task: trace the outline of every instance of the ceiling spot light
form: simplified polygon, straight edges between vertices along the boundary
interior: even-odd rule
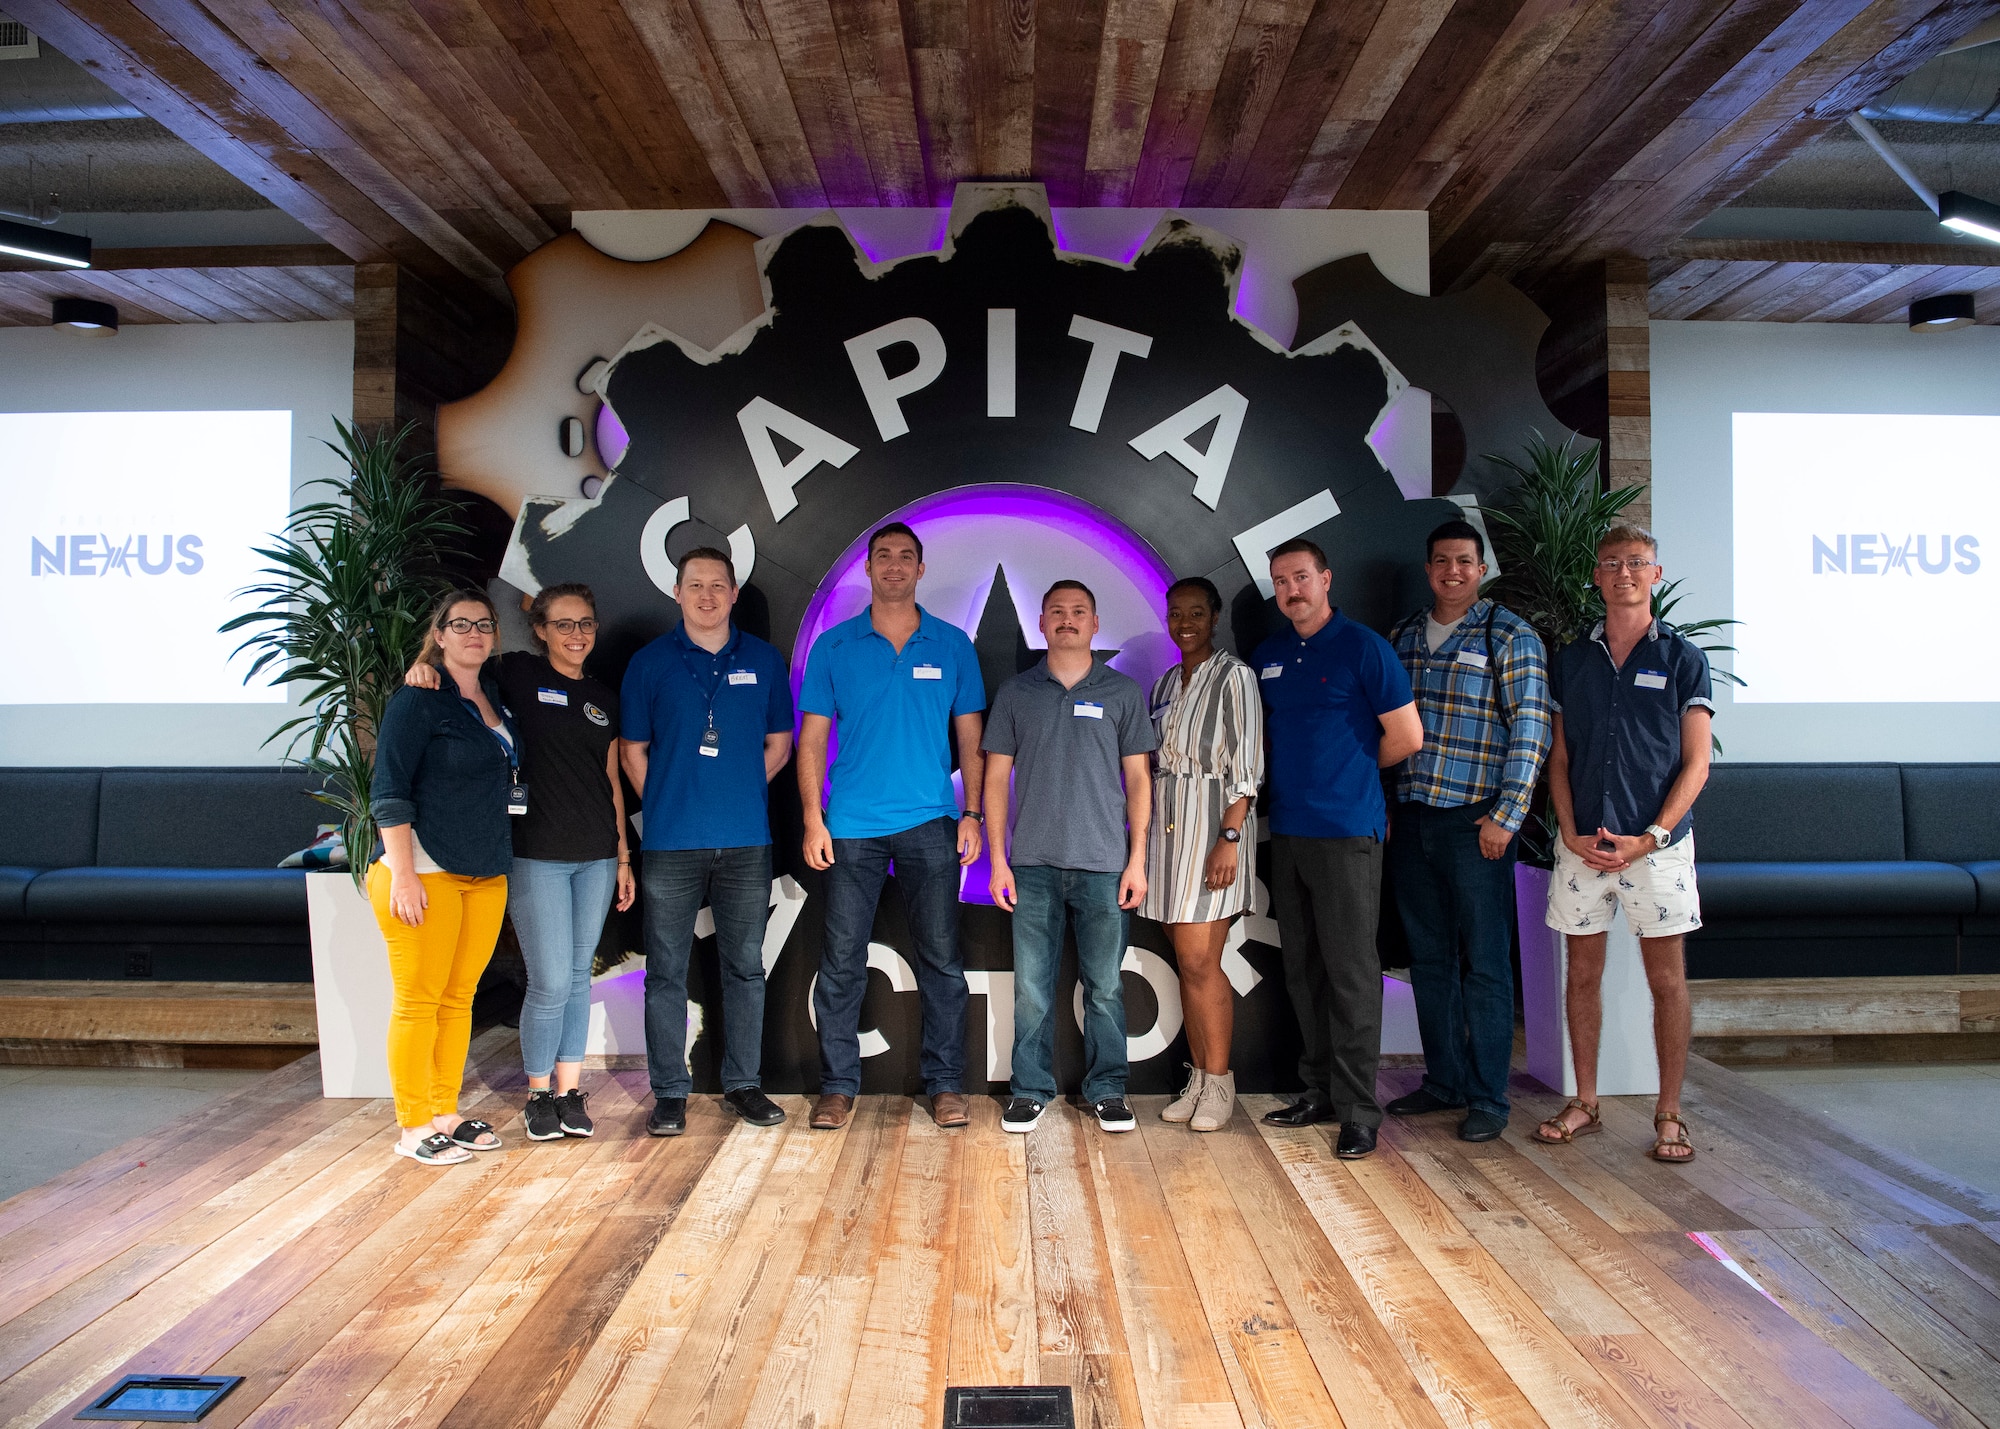
[[[95,300],[73,297],[64,297],[53,300],[51,325],[75,329],[117,331],[120,322],[115,305]]]
[[[1938,196],[1937,212],[1942,225],[1962,233],[2000,244],[2000,206],[1954,190],[1941,192]]]
[[[92,243],[89,238],[58,232],[37,226],[0,219],[0,254],[76,268],[90,268],[92,256]]]
[[[1976,319],[1974,295],[1970,293],[1950,293],[1930,296],[1913,302],[1908,309],[1909,328],[1914,332],[1944,332],[1972,325]]]

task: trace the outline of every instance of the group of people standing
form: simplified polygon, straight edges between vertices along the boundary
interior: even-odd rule
[[[1606,621],[1550,661],[1528,623],[1478,596],[1485,551],[1478,529],[1454,520],[1430,534],[1425,561],[1434,601],[1385,639],[1333,608],[1325,553],[1301,538],[1270,552],[1270,580],[1284,625],[1245,662],[1217,646],[1221,594],[1200,576],[1170,587],[1165,622],[1182,659],[1145,691],[1095,653],[1096,597],[1081,581],[1057,580],[1040,604],[1046,655],[987,699],[972,641],[917,603],[924,547],[901,521],[872,532],[866,551],[870,606],[812,644],[795,713],[785,657],[733,623],[738,581],[728,552],[703,546],[682,556],[675,589],[681,623],[635,655],[617,694],[583,673],[598,624],[586,586],[548,587],[530,610],[538,650],[492,659],[498,619],[477,591],[449,596],[381,726],[373,798],[383,850],[367,881],[396,984],[389,1048],[402,1155],[439,1165],[500,1147],[495,1127],[457,1112],[475,988],[510,906],[530,981],[521,1021],[530,1139],[592,1134],[580,1080],[592,959],[609,906],[644,897],[650,1134],[682,1134],[689,1096],[687,975],[699,909],[711,909],[719,958],[723,1103],[749,1124],[779,1125],[786,1115],[759,1087],[772,867],[767,785],[796,755],[807,866],[824,874],[825,932],[811,998],[822,1063],[811,1128],[844,1127],[861,1088],[860,1016],[877,903],[892,872],[904,898],[922,1014],[920,1078],[938,1126],[964,1127],[966,984],[957,935],[962,872],[988,852],[992,901],[1012,916],[1015,1038],[1003,1129],[1027,1133],[1054,1099],[1058,970],[1067,929],[1077,947],[1085,1053],[1082,1097],[1104,1131],[1132,1130],[1121,972],[1133,912],[1164,924],[1176,955],[1191,1058],[1186,1086],[1161,1115],[1200,1132],[1224,1127],[1234,1111],[1233,992],[1221,966],[1231,923],[1253,906],[1257,792],[1268,783],[1271,901],[1302,1041],[1303,1095],[1265,1118],[1283,1126],[1339,1122],[1338,1155],[1369,1155],[1385,1110],[1376,1100],[1382,997],[1376,937],[1385,858],[1409,943],[1427,1075],[1389,1114],[1463,1109],[1460,1136],[1486,1141],[1506,1126],[1513,1017],[1510,939],[1513,845],[1546,758],[1562,843],[1547,919],[1570,936],[1569,1008],[1580,1095],[1536,1133],[1558,1143],[1595,1130],[1596,989],[1611,912],[1622,902],[1644,948],[1662,1057],[1659,1159],[1691,1157],[1676,1096],[1688,1038],[1680,936],[1698,925],[1688,813],[1707,771],[1708,670],[1700,651],[1649,614],[1657,547],[1643,530],[1614,528],[1598,553]],[[640,867],[631,865],[620,771],[642,795]]]

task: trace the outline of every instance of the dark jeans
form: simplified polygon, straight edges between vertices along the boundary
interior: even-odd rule
[[[826,875],[826,921],[820,968],[812,999],[821,1049],[821,1094],[860,1094],[859,1018],[868,978],[867,952],[879,900],[891,860],[907,907],[922,1014],[920,1072],[927,1095],[962,1090],[967,992],[958,937],[960,870],[954,819],[940,818],[889,836],[833,840],[834,862]]]
[[[1382,1005],[1381,971],[1377,940],[1383,849],[1373,836],[1341,839],[1274,835],[1271,889],[1287,984],[1305,1044],[1298,1071],[1309,1092],[1328,1096],[1338,1121],[1377,1127],[1384,1116],[1375,1096],[1380,1052]]]
[[[1085,1072],[1081,1094],[1090,1102],[1124,1095],[1127,1076],[1127,1030],[1120,970],[1126,944],[1127,914],[1117,906],[1120,874],[1035,866],[1016,867],[1017,903],[1012,919],[1015,1022],[1011,1093],[1048,1104],[1058,1093],[1053,1063],[1059,971],[1066,918],[1074,932],[1084,1001]]]
[[[647,966],[645,1012],[649,1077],[655,1097],[685,1098],[691,1089],[686,1050],[687,974],[697,912],[706,903],[713,911],[721,970],[723,1060],[721,1070],[723,1090],[759,1086],[765,982],[762,953],[772,882],[770,845],[731,848],[643,852],[641,881]]]
[[[1436,808],[1417,802],[1398,803],[1387,852],[1395,901],[1408,938],[1414,996],[1425,1055],[1425,1088],[1439,1098],[1505,1117],[1514,1025],[1511,924],[1513,913],[1514,844],[1499,859],[1489,860],[1479,852],[1477,820],[1493,807],[1490,800],[1460,807]]]

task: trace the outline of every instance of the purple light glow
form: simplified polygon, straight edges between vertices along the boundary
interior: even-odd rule
[[[628,433],[607,403],[601,403],[596,422],[595,433],[599,456],[608,469],[615,468],[629,450],[630,438]]]

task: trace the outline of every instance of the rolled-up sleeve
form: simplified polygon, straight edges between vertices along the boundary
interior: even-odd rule
[[[378,827],[395,827],[415,822],[414,780],[430,738],[430,721],[421,706],[420,693],[406,686],[391,697],[378,732],[369,801]]]
[[[1230,671],[1223,692],[1222,724],[1225,747],[1222,753],[1225,807],[1240,798],[1255,798],[1264,776],[1264,752],[1262,706],[1256,677],[1247,665],[1239,665]]]
[[[1503,709],[1511,712],[1507,748],[1500,788],[1491,816],[1495,824],[1509,832],[1518,831],[1527,816],[1534,790],[1552,743],[1552,708],[1548,667],[1543,642],[1531,629],[1515,632],[1499,662]]]

